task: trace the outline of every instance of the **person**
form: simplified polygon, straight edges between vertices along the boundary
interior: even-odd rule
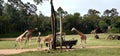
[[[40,37],[41,33],[41,32],[38,32],[38,36],[36,40],[37,40],[37,46],[39,50],[41,39]],[[42,46],[41,45],[41,47],[42,47]]]

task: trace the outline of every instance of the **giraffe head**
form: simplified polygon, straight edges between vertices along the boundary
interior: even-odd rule
[[[70,30],[72,31],[76,30],[74,27]]]

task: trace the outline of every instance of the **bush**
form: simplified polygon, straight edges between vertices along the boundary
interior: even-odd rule
[[[119,33],[120,31],[118,28],[117,28],[114,27],[107,32],[111,33]]]

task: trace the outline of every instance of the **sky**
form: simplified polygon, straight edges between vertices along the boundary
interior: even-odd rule
[[[62,7],[64,11],[66,11],[71,14],[76,13],[74,12],[78,12],[83,16],[85,13],[86,15],[89,9],[93,9],[97,10],[101,12],[101,16],[106,9],[112,10],[110,9],[115,8],[116,8],[119,13],[120,13],[120,3],[119,5],[120,1],[120,0],[53,0],[55,10],[57,10],[58,7]],[[38,12],[37,10],[38,15],[40,10],[42,13],[43,14],[46,16],[50,16],[51,12],[50,14],[51,10],[50,12],[50,5],[49,1],[44,1],[42,4],[38,5],[37,4]],[[36,4],[32,1],[34,0],[22,0],[24,3],[29,2],[32,4]]]

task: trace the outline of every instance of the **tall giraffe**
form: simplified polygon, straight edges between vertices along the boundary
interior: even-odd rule
[[[39,29],[37,28],[30,28],[26,31],[28,31],[28,33],[26,33],[26,42],[30,42],[29,41],[31,37],[33,32]]]
[[[22,50],[23,46],[22,48],[21,44],[24,39],[25,34],[29,31],[26,30],[24,33],[17,37],[15,41],[16,41],[15,48],[17,47],[17,43],[19,45]]]
[[[76,31],[80,37],[82,48],[84,48],[83,44],[86,43],[87,38],[86,35],[79,31],[73,27],[71,30],[72,31]]]
[[[46,36],[40,41],[43,41],[43,47],[45,48],[46,47],[46,42],[48,44],[47,47],[48,46],[50,50],[52,47],[52,39],[53,35],[51,34],[50,34]]]
[[[53,36],[54,35],[50,34],[48,35],[43,38],[44,45],[44,47],[47,42],[50,50],[51,47],[52,49],[52,43],[53,39],[52,41]],[[56,36],[59,36],[60,34],[60,32],[58,32],[57,31]],[[65,36],[65,33],[61,33],[64,34]]]

